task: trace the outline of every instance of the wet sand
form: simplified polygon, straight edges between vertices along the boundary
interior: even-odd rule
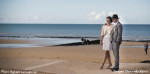
[[[12,44],[19,43],[30,43],[32,41],[22,40],[14,40],[4,39],[0,39],[0,44],[10,44],[14,43]]]

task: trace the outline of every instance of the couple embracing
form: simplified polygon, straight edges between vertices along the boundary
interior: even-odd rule
[[[123,31],[122,25],[119,21],[118,15],[116,14],[115,13],[112,17],[108,16],[107,18],[106,16],[106,24],[103,25],[101,32],[101,36],[100,45],[103,45],[103,50],[105,50],[105,57],[103,62],[100,68],[101,69],[103,69],[103,67],[105,63],[105,62],[108,58],[109,64],[109,66],[107,68],[107,70],[108,68],[109,70],[112,65],[110,56],[110,52],[108,51],[112,50],[114,55],[115,61],[114,67],[112,68],[111,69],[113,71],[118,71],[119,69],[119,48],[122,41],[122,29]]]

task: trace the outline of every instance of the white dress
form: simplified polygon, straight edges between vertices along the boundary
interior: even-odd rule
[[[112,45],[110,41],[110,34],[107,32],[109,31],[111,27],[110,26],[106,26],[105,28],[106,32],[103,39],[103,50],[111,50],[112,49]]]

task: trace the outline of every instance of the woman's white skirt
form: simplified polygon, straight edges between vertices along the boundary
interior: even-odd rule
[[[110,35],[105,35],[103,39],[103,50],[112,50],[112,45],[110,39]]]

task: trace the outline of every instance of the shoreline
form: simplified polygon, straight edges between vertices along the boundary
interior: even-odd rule
[[[58,38],[71,39],[77,39],[86,38],[90,38],[95,40],[99,40],[100,38],[101,37],[97,37],[83,36],[30,36],[32,37],[28,36],[0,36],[0,38],[9,39],[13,38],[11,39],[19,38],[26,38],[24,39],[31,38]],[[127,39],[123,39],[123,41],[127,41],[128,43],[128,41],[137,42],[150,42],[150,39],[136,39],[138,40],[129,39],[131,40]],[[92,40],[92,42],[93,42],[93,41]]]
[[[67,39],[77,39],[86,38],[89,39],[87,38],[91,39],[93,39],[89,41],[93,44],[99,43],[97,42],[101,41],[99,39],[99,37],[77,37],[73,36],[75,37],[69,36],[51,36],[39,37],[41,36],[37,37],[36,36],[34,37],[20,36],[0,36],[0,40],[8,40],[6,39],[10,40],[14,39],[17,40],[17,38],[21,38],[25,40],[26,39],[30,39],[34,38],[32,39],[37,38],[46,38],[44,39],[49,38],[54,38]],[[150,40],[123,40],[121,41],[128,42],[150,42]]]

